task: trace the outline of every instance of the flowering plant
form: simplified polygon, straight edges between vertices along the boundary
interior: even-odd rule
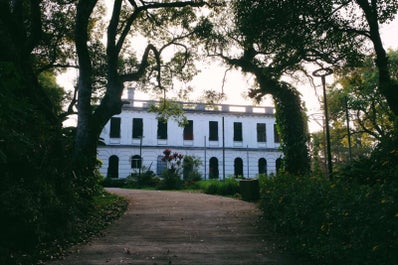
[[[167,163],[167,167],[162,174],[163,180],[163,188],[168,189],[179,189],[181,185],[181,179],[180,177],[182,169],[183,160],[184,156],[183,155],[176,152],[172,153],[170,149],[166,148],[163,152],[164,156],[162,157],[162,161],[164,161]]]
[[[167,163],[167,168],[172,170],[177,173],[181,169],[182,163],[184,157],[183,155],[176,152],[172,153],[170,149],[169,150],[168,148],[163,151],[164,157],[163,155],[162,161],[168,162]]]

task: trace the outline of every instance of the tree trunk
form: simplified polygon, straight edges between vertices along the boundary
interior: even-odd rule
[[[304,111],[301,105],[300,97],[295,88],[286,83],[273,80],[261,72],[257,72],[256,76],[259,83],[260,84],[261,94],[270,94],[273,96],[276,107],[276,116],[278,128],[282,139],[281,147],[284,154],[285,170],[286,172],[297,175],[304,175],[310,172],[310,159],[307,144],[309,139],[307,122]]]
[[[305,117],[305,114],[301,106],[300,98],[296,90],[288,85],[287,83],[281,83],[280,86],[273,95],[276,106],[276,115],[277,123],[282,137],[282,149],[284,153],[285,167],[285,171],[296,175],[304,175],[310,172],[310,162],[307,145],[309,139],[308,132],[307,121]]]
[[[378,12],[375,6],[369,4],[369,2],[365,0],[356,0],[357,4],[360,6],[364,13],[369,26],[370,38],[373,44],[376,55],[376,65],[378,69],[379,73],[379,90],[381,94],[385,97],[390,108],[393,113],[398,117],[398,85],[391,78],[391,74],[387,55],[382,43],[379,27]]]
[[[229,64],[241,67],[242,71],[251,73],[255,75],[260,88],[249,96],[259,98],[267,94],[272,95],[275,101],[276,107],[276,116],[282,140],[282,150],[284,154],[285,170],[291,174],[300,175],[304,175],[310,172],[310,161],[307,143],[309,139],[307,122],[304,111],[301,106],[301,101],[298,93],[295,88],[286,83],[277,81],[275,77],[269,75],[269,69],[258,67],[252,60],[252,54],[249,50],[244,56],[239,59],[232,59],[224,58]]]

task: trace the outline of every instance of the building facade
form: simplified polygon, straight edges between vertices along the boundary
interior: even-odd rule
[[[103,129],[101,137],[106,145],[98,147],[98,158],[103,162],[99,172],[105,176],[116,178],[124,178],[135,172],[139,172],[140,168],[148,169],[160,175],[166,166],[161,159],[165,149],[185,155],[198,157],[202,163],[199,170],[204,179],[213,178],[223,179],[232,176],[237,176],[254,178],[263,173],[275,173],[282,154],[279,149],[279,137],[276,131],[275,124],[274,108],[218,104],[220,105],[209,105],[197,103],[179,103],[184,110],[188,122],[183,128],[178,126],[176,121],[170,120],[166,123],[159,121],[156,113],[148,112],[149,105],[159,103],[154,101],[134,100],[131,96],[123,107],[121,114],[113,116]]]

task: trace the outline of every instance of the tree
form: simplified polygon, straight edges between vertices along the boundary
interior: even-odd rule
[[[291,70],[298,70],[302,61],[315,63],[321,66],[327,64],[332,65],[355,64],[363,59],[368,47],[369,40],[373,45],[373,50],[376,56],[376,64],[379,74],[379,91],[386,99],[393,113],[398,115],[398,84],[391,77],[388,58],[382,44],[379,29],[379,24],[386,23],[394,18],[398,11],[398,3],[394,1],[381,1],[353,0],[345,1],[335,0],[326,2],[317,0],[307,1],[278,1],[274,0],[260,1],[252,1],[240,0],[234,2],[237,11],[236,16],[240,22],[242,32],[249,32],[251,37],[260,44],[262,39],[273,39],[267,43],[271,48],[280,51],[277,58],[283,63],[289,64]]]
[[[264,95],[269,94],[273,96],[276,107],[276,116],[278,127],[282,140],[282,149],[284,153],[285,170],[293,174],[304,175],[310,170],[310,163],[307,146],[308,138],[307,122],[299,94],[293,86],[282,80],[283,76],[291,72],[301,60],[292,50],[275,45],[276,34],[282,29],[278,29],[272,34],[257,35],[256,29],[261,30],[268,26],[274,26],[265,21],[260,28],[258,23],[267,17],[249,13],[255,10],[257,6],[247,2],[240,7],[238,1],[233,1],[232,5],[212,21],[213,25],[213,32],[206,44],[206,50],[212,56],[219,56],[229,65],[239,68],[244,72],[254,75],[256,79],[255,88],[251,89],[249,96],[259,101]],[[230,12],[235,15],[233,21],[227,21],[225,17],[231,17],[225,14]],[[286,61],[281,60],[283,53],[288,53],[290,57]],[[242,26],[246,23],[251,25],[247,27]],[[249,23],[248,19],[254,21]]]
[[[123,103],[121,99],[124,86],[127,82],[136,82],[148,80],[161,91],[165,90],[164,80],[171,82],[172,77],[190,78],[191,71],[187,71],[185,76],[182,70],[187,65],[192,54],[185,39],[192,40],[197,32],[202,30],[201,22],[193,13],[192,8],[206,6],[206,1],[164,1],[159,2],[143,1],[132,1],[125,2],[118,0],[114,2],[111,17],[107,29],[107,40],[105,48],[92,52],[92,43],[97,43],[91,34],[94,10],[97,4],[97,0],[78,1],[76,15],[75,39],[79,68],[79,75],[77,87],[78,93],[78,100],[77,104],[78,116],[74,161],[75,165],[84,165],[83,169],[87,174],[93,168],[96,156],[96,142],[103,127],[112,116],[121,112]],[[99,103],[94,106],[92,102],[94,86],[93,79],[95,77],[94,68],[98,62],[104,69],[106,84],[105,92]],[[149,42],[146,47],[140,60],[132,52],[128,53],[129,36],[135,32],[140,32],[149,38]],[[173,45],[178,50],[169,61],[165,62],[162,56],[166,49]],[[150,41],[161,42],[159,49]],[[95,61],[97,57],[102,58],[100,62]]]
[[[70,142],[62,127],[60,115],[63,92],[55,83],[54,72],[49,66],[44,50],[50,51],[50,43],[46,37],[47,27],[53,22],[57,12],[48,17],[43,10],[50,1],[19,1],[0,1],[0,168],[2,176],[0,180],[0,210],[2,214],[2,221],[0,245],[0,264],[31,263],[24,261],[34,249],[57,236],[67,232],[67,224],[75,217],[81,206],[88,206],[79,197],[80,189],[75,186],[74,180],[69,173],[68,162]]]
[[[390,172],[386,173],[386,169],[378,165],[390,165],[392,170],[394,168],[397,160],[396,153],[396,138],[394,135],[394,116],[385,98],[378,92],[379,78],[376,64],[372,55],[364,59],[363,66],[353,68],[349,67],[344,67],[336,72],[336,82],[327,96],[329,100],[329,108],[331,116],[332,126],[332,148],[334,152],[334,158],[336,162],[340,162],[340,166],[347,162],[348,154],[348,143],[346,123],[347,120],[346,111],[349,113],[352,154],[353,162],[360,163],[357,161],[365,161],[368,163],[362,162],[357,168],[362,168],[362,174],[384,175],[383,178],[394,175]],[[390,59],[391,79],[395,81],[397,78],[395,74],[398,68],[398,52],[389,50],[388,55]]]

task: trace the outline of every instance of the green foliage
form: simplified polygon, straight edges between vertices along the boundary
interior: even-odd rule
[[[180,176],[176,171],[175,169],[171,168],[166,168],[161,175],[161,179],[160,184],[158,188],[160,189],[169,190],[177,190],[182,188],[182,185],[183,183]]]
[[[158,178],[154,172],[150,170],[143,170],[142,169],[143,173],[135,173],[130,175],[127,179],[127,183],[126,187],[131,188],[151,187],[155,187],[159,182]]]
[[[42,242],[33,249],[22,252],[10,252],[9,256],[3,255],[0,256],[0,264],[42,264],[44,261],[59,258],[66,254],[68,250],[71,246],[85,241],[91,237],[96,236],[107,226],[122,215],[127,208],[128,202],[122,197],[104,192],[94,197],[89,209],[85,213],[81,213],[74,221],[74,225],[68,228],[68,232],[60,236],[54,237],[53,240]]]
[[[278,91],[273,94],[276,104],[276,119],[278,132],[281,138],[281,148],[284,154],[284,170],[292,174],[304,175],[310,171],[310,161],[308,153],[307,143],[309,139],[307,120],[299,95],[295,88],[286,83],[281,83]]]
[[[355,68],[349,67],[345,67],[336,71],[337,80],[335,85],[332,90],[328,93],[329,105],[332,120],[336,123],[346,123],[346,106],[348,107],[351,121],[353,122],[352,133],[361,135],[363,145],[371,145],[376,141],[382,141],[386,138],[390,138],[394,128],[393,114],[389,108],[385,98],[378,92],[379,88],[379,77],[373,56],[369,56],[364,60],[363,64]],[[391,72],[392,73],[396,72],[398,68],[398,60],[397,56],[398,52],[390,50],[388,54]],[[390,76],[397,83],[397,76]],[[342,89],[336,88],[341,86]]]
[[[179,103],[174,101],[171,101],[164,99],[161,102],[156,105],[150,105],[148,111],[152,112],[157,114],[157,119],[162,122],[167,123],[169,119],[172,119],[177,122],[180,127],[183,127],[189,122],[184,114],[184,111]]]
[[[219,195],[226,196],[234,196],[239,193],[239,183],[236,179],[232,178],[228,178],[224,180],[203,180],[198,182],[198,185],[199,189],[203,190],[204,193],[209,194]]]
[[[14,258],[21,257],[25,254],[29,255],[42,245],[52,241],[58,238],[62,238],[69,233],[73,223],[89,209],[92,197],[102,189],[98,186],[99,178],[92,170],[90,176],[84,177],[75,175],[71,168],[71,160],[74,134],[73,130],[63,129],[56,115],[60,105],[57,89],[54,84],[51,76],[43,77],[40,81],[44,88],[31,76],[25,75],[14,63],[0,62],[0,69],[1,74],[0,85],[0,169],[2,173],[0,180],[0,211],[2,215],[2,225],[0,229],[0,250],[1,264],[15,264]],[[44,90],[52,88],[56,89],[52,93]]]
[[[184,158],[183,163],[183,177],[184,181],[189,183],[190,182],[192,183],[201,180],[202,176],[198,169],[199,166],[203,164],[199,157],[186,155]]]
[[[288,175],[279,175],[275,177],[261,179],[261,206],[267,219],[273,223],[276,230],[288,238],[287,244],[291,249],[309,256],[321,264],[392,264],[398,262],[398,255],[395,251],[398,247],[397,234],[398,203],[397,199],[398,187],[398,182],[378,183],[371,186],[358,184],[357,182],[349,182],[338,179],[332,181],[315,177],[296,177]]]

